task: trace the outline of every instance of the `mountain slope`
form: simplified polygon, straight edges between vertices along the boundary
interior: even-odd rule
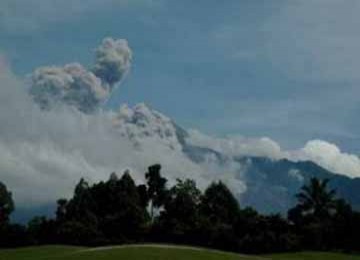
[[[360,196],[359,192],[360,186],[360,178],[352,179],[343,175],[333,173],[319,166],[315,163],[310,161],[294,162],[286,159],[276,160],[272,160],[267,158],[253,157],[237,159],[246,165],[244,176],[247,187],[247,192],[243,194],[241,200],[244,204],[253,206],[262,211],[269,212],[279,211],[284,212],[295,204],[295,195],[303,185],[309,182],[310,178],[315,177],[322,179],[330,179],[330,187],[336,189],[339,196],[344,198],[356,208],[360,210]]]
[[[156,136],[165,144],[182,150],[187,157],[195,163],[204,163],[210,158],[220,166],[224,165],[231,161],[238,162],[241,166],[234,177],[246,183],[246,191],[238,196],[241,203],[247,206],[252,206],[263,212],[285,212],[295,204],[295,195],[300,189],[305,184],[309,181],[311,177],[316,177],[322,179],[330,179],[330,187],[336,189],[339,196],[344,198],[356,208],[360,210],[360,178],[352,178],[331,172],[311,161],[300,161],[296,162],[286,159],[273,159],[264,157],[244,156],[236,156],[232,157],[221,153],[210,148],[197,146],[188,141],[191,134],[187,131],[176,124],[169,118],[143,104],[135,107],[135,113],[132,114],[131,122],[137,122],[143,129],[147,136],[151,135]],[[219,173],[219,179],[223,178]],[[150,126],[146,128],[146,123]]]

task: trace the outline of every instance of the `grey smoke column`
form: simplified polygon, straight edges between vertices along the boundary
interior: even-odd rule
[[[105,38],[100,46],[96,49],[96,62],[94,70],[95,75],[100,78],[111,86],[120,81],[129,70],[131,65],[132,55],[131,49],[130,49],[126,40],[122,39],[115,40],[111,38]]]
[[[121,39],[117,40],[110,38],[106,38],[96,50],[96,60],[92,71],[86,69],[80,64],[76,63],[68,64],[62,67],[54,66],[41,67],[35,70],[31,76],[31,82],[30,93],[35,101],[44,109],[49,109],[55,106],[63,104],[74,106],[81,111],[87,113],[93,112],[97,107],[108,99],[115,85],[120,83],[126,75],[131,67],[132,53],[126,40]]]

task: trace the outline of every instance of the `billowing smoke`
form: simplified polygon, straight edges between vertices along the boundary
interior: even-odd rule
[[[38,205],[50,203],[54,203],[58,198],[70,196],[76,183],[83,177],[92,182],[108,179],[110,173],[114,171],[120,173],[125,169],[130,169],[133,176],[137,182],[143,181],[145,171],[150,164],[159,163],[163,165],[163,174],[168,178],[170,183],[174,183],[177,178],[190,178],[195,179],[199,187],[203,188],[213,180],[222,179],[231,184],[238,193],[244,192],[245,184],[235,178],[239,165],[230,163],[223,166],[212,167],[216,164],[216,158],[210,158],[201,164],[194,163],[184,154],[176,137],[175,129],[169,118],[141,104],[131,108],[125,105],[118,111],[100,111],[96,113],[84,113],[70,106],[56,106],[51,109],[44,110],[39,107],[26,92],[25,83],[15,77],[4,63],[0,63],[0,122],[5,122],[0,125],[0,180],[6,183],[13,192],[18,207]],[[60,85],[64,83],[55,78],[51,78]]]
[[[105,83],[109,84],[110,87],[112,87],[124,77],[129,70],[131,65],[132,57],[132,52],[128,45],[127,40],[121,39],[115,40],[111,38],[105,38],[102,43],[96,50],[96,62],[94,70],[95,75],[99,77]]]
[[[98,107],[108,99],[115,85],[120,83],[130,69],[132,57],[132,53],[126,41],[122,39],[116,40],[106,37],[96,51],[96,59],[93,71],[88,70],[80,64],[76,63],[68,64],[62,67],[55,66],[43,67],[36,70],[31,77],[31,82],[30,93],[41,108],[47,109],[64,104],[70,105],[78,109],[83,112],[90,113],[94,111]]]
[[[137,104],[134,108],[130,108],[126,103],[120,107],[113,121],[114,127],[122,136],[130,140],[135,146],[139,146],[149,139],[165,146],[172,150],[181,151],[182,147],[178,139],[176,129],[170,118],[158,112],[151,109],[144,104]]]
[[[43,67],[36,70],[32,76],[32,85],[30,91],[36,102],[43,108],[48,108],[65,103],[76,107],[83,112],[91,112],[110,95],[108,87],[103,85],[100,79],[91,72],[87,71],[84,67],[76,63],[66,65],[63,67]]]

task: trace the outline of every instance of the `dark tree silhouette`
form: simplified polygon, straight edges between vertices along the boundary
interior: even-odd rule
[[[159,225],[162,233],[166,234],[171,241],[176,242],[190,242],[194,230],[196,230],[199,224],[199,212],[198,210],[200,202],[201,194],[200,190],[196,187],[196,183],[192,180],[188,179],[184,181],[178,179],[177,184],[170,189],[167,199],[164,205],[164,209],[161,213],[159,219]]]
[[[328,188],[329,179],[322,180],[315,178],[311,178],[309,185],[306,185],[301,188],[301,192],[296,195],[298,201],[298,205],[303,215],[311,215],[318,218],[322,218],[330,216],[334,211],[336,205],[336,201],[335,197],[336,195],[336,191]]]
[[[147,195],[150,201],[150,215],[152,220],[154,217],[154,209],[156,208],[160,208],[164,203],[166,199],[167,193],[166,185],[167,181],[167,179],[161,176],[160,172],[161,170],[161,166],[160,164],[156,164],[149,167],[148,166],[148,171],[145,175],[146,181],[147,179],[147,184],[148,188]]]
[[[237,200],[227,186],[220,181],[211,184],[202,193],[196,186],[195,180],[177,180],[175,185],[167,189],[167,180],[160,175],[161,166],[157,164],[149,167],[146,176],[147,184],[136,185],[128,170],[120,178],[113,172],[107,181],[102,181],[91,185],[82,178],[76,186],[72,198],[57,200],[56,218],[35,217],[29,222],[27,227],[10,223],[9,216],[14,207],[11,195],[4,184],[0,183],[0,247],[10,247],[34,244],[45,244],[54,243],[58,244],[97,245],[142,242],[182,243],[254,254],[298,250],[335,250],[360,251],[360,213],[354,211],[346,201],[337,198],[334,190],[329,189],[327,180],[311,179],[296,196],[298,204],[288,212],[288,219],[279,214],[271,215],[264,215],[251,208],[241,209]],[[153,215],[156,208],[158,214]]]
[[[1,225],[5,225],[8,223],[10,214],[13,212],[14,208],[14,203],[13,201],[11,192],[7,190],[7,188],[4,184],[0,182],[0,227]]]
[[[212,223],[221,223],[233,225],[238,216],[240,208],[238,202],[234,196],[228,188],[223,182],[219,181],[220,182],[213,183],[205,190],[200,207],[203,214],[209,218]]]
[[[66,215],[66,210],[68,202],[67,199],[61,199],[57,200],[57,205],[56,216],[57,220],[61,222],[62,221],[63,221]]]
[[[289,210],[288,217],[291,222],[295,224],[299,237],[301,237],[303,246],[310,249],[325,250],[331,246],[333,233],[336,233],[334,222],[334,218],[337,214],[337,205],[340,209],[339,201],[336,197],[336,191],[328,188],[329,179],[322,180],[315,178],[311,178],[309,183],[301,188],[301,191],[296,196],[298,203],[295,207]]]

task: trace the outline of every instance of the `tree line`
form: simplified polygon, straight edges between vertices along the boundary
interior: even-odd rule
[[[191,179],[179,180],[171,187],[161,173],[161,166],[157,164],[149,167],[145,174],[146,184],[136,185],[128,170],[120,178],[113,172],[108,180],[91,185],[82,178],[76,186],[72,198],[58,200],[54,218],[47,218],[43,216],[33,218],[26,226],[10,223],[9,218],[14,208],[11,192],[0,182],[0,246],[7,247],[48,244],[64,244],[94,246],[113,244],[153,242],[184,244],[248,253],[262,253],[307,250],[327,250],[360,251],[360,213],[353,210],[347,202],[336,196],[336,191],[328,189],[328,181],[314,178],[301,189],[297,195],[298,204],[289,210],[287,216],[278,214],[264,215],[249,207],[241,208],[237,200],[226,185],[222,181],[213,182],[202,192]]]

